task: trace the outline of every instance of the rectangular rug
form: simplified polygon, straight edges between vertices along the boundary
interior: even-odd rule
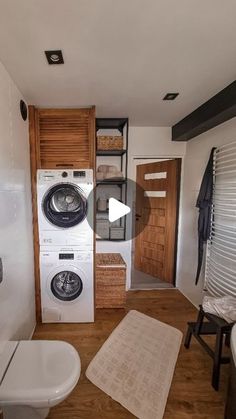
[[[164,414],[167,399],[182,338],[182,332],[170,326],[132,309],[114,330],[90,363],[87,369],[86,374],[87,378],[95,385],[119,403],[137,417],[141,419],[161,419]]]

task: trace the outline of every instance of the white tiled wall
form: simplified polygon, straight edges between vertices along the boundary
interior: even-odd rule
[[[184,167],[183,190],[183,198],[180,211],[182,215],[182,224],[179,230],[180,243],[179,248],[179,268],[177,274],[177,284],[180,290],[196,305],[200,304],[203,298],[204,270],[204,265],[200,276],[198,285],[195,287],[195,278],[197,266],[197,255],[198,237],[197,233],[198,213],[196,206],[196,202],[200,187],[202,178],[209,158],[210,152],[212,147],[216,147],[236,140],[236,118],[234,118],[210,130],[187,142],[186,153]]]
[[[4,274],[3,281],[0,285],[0,341],[12,339],[24,339],[29,337],[35,325],[34,288],[33,253],[31,196],[30,187],[30,171],[28,129],[28,121],[24,122],[20,115],[19,102],[23,97],[0,62],[0,257],[2,258]]]

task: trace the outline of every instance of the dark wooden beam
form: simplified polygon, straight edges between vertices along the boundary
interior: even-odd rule
[[[187,141],[232,118],[236,116],[236,81],[235,81],[229,85],[214,96],[172,127],[172,141]]]

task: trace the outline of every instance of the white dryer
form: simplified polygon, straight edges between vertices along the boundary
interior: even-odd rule
[[[89,169],[81,170],[73,170],[37,170],[37,195],[38,215],[39,237],[40,245],[61,246],[67,245],[72,246],[78,246],[82,249],[93,249],[93,220],[94,216],[93,199],[93,170]]]
[[[79,250],[73,251],[67,249],[62,252],[58,252],[58,250],[51,247],[42,247],[40,254],[40,278],[41,292],[42,322],[47,323],[86,322],[94,322],[94,283],[93,260],[93,252],[83,251]]]

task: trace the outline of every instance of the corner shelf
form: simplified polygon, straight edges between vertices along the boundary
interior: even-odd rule
[[[126,154],[127,150],[97,150],[96,155],[99,156],[121,156],[125,154]]]
[[[122,242],[126,239],[114,239],[116,238],[110,239],[96,238],[96,241],[105,241],[109,242],[110,241]]]
[[[128,118],[96,118],[96,128],[97,132],[99,129],[117,129],[119,130],[122,135],[123,133],[123,131],[126,124],[128,125]]]
[[[106,180],[96,181],[96,185],[115,185],[119,186],[125,184],[126,184],[127,180],[125,179],[121,180]]]

